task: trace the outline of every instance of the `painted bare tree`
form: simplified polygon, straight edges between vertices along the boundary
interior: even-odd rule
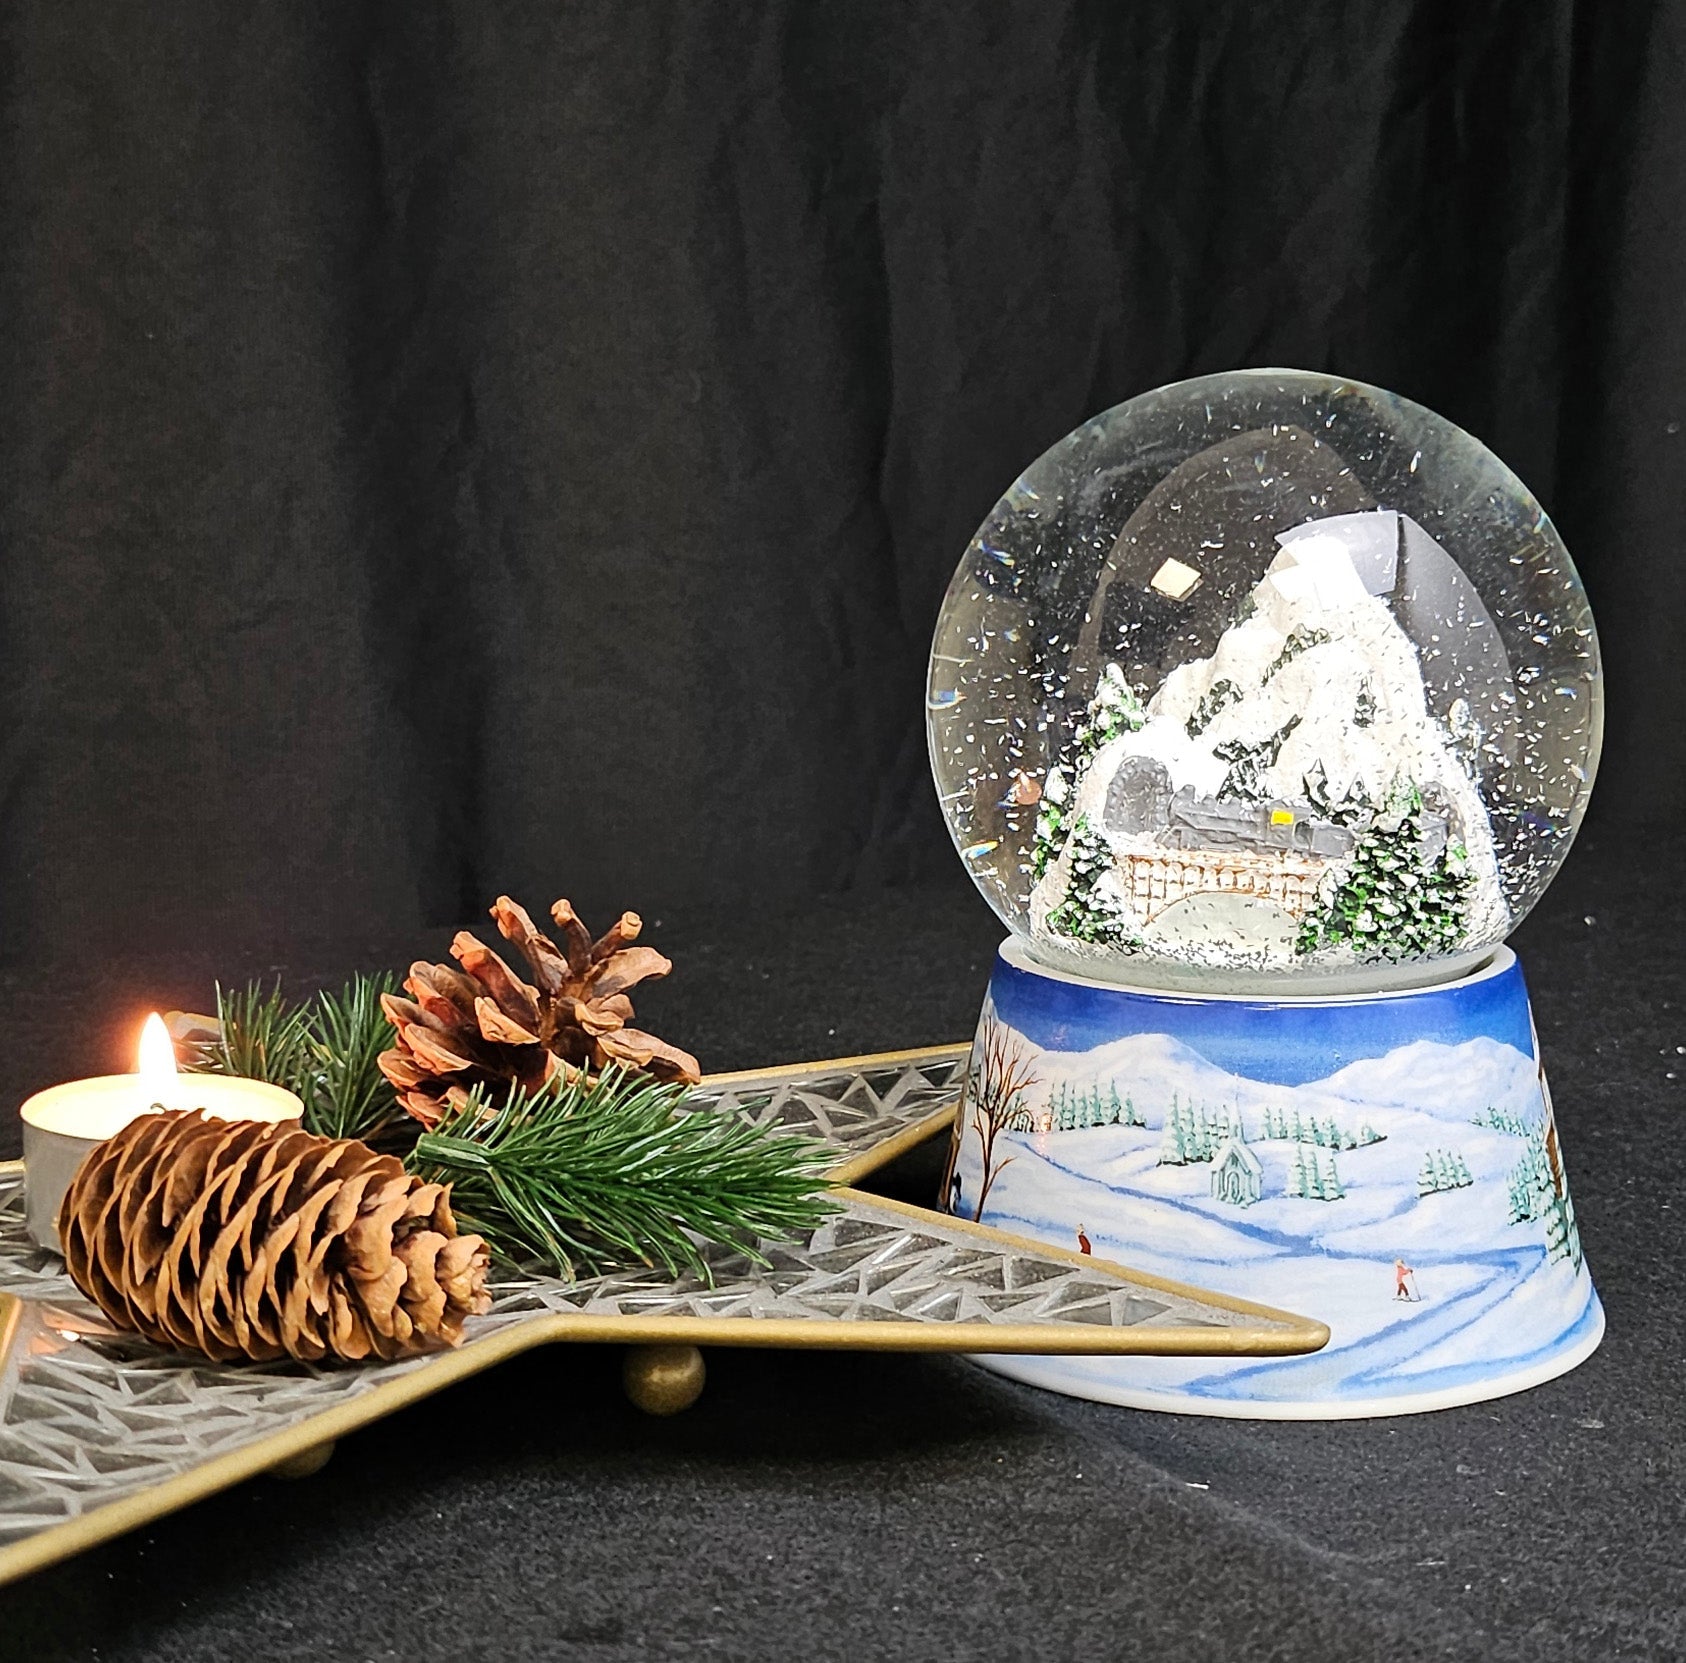
[[[973,1047],[967,1081],[962,1123],[976,1133],[980,1144],[981,1160],[979,1188],[972,1216],[980,1222],[992,1183],[1013,1157],[997,1160],[996,1139],[1024,1110],[1024,1095],[1037,1082],[1018,1038],[991,1013],[985,1018]]]

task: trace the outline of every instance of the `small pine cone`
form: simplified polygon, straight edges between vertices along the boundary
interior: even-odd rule
[[[60,1206],[60,1226],[67,1268],[75,1283],[115,1322],[170,1348],[201,1352],[216,1361],[399,1358],[459,1344],[466,1316],[490,1308],[484,1285],[490,1253],[480,1236],[457,1234],[447,1187],[406,1174],[400,1161],[357,1141],[320,1138],[289,1124],[214,1121],[192,1111],[143,1115],[88,1153]]]
[[[503,895],[490,910],[502,936],[517,947],[530,968],[531,984],[469,932],[458,932],[450,950],[463,968],[417,962],[403,985],[411,998],[384,995],[382,1004],[396,1032],[396,1046],[380,1055],[380,1066],[413,1117],[431,1127],[447,1109],[462,1106],[474,1085],[534,1089],[569,1068],[590,1071],[613,1065],[662,1080],[694,1084],[701,1076],[695,1057],[629,1024],[635,1013],[627,991],[641,982],[670,973],[672,962],[650,947],[632,945],[643,925],[631,911],[595,942],[566,899],[556,901],[551,913],[562,934],[562,947],[538,930],[523,907]]]

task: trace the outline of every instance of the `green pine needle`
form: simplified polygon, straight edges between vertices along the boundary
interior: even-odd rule
[[[762,1265],[759,1240],[791,1238],[814,1228],[835,1208],[825,1197],[824,1171],[836,1153],[811,1139],[752,1125],[733,1111],[709,1107],[686,1109],[686,1089],[608,1069],[596,1080],[559,1079],[529,1095],[514,1093],[499,1107],[477,1092],[462,1109],[419,1137],[406,1165],[426,1179],[453,1183],[453,1206],[503,1257],[536,1262],[565,1277],[632,1261],[658,1266],[673,1277],[686,1269],[710,1277],[698,1239],[731,1246]]]
[[[403,1116],[393,1087],[379,1070],[377,1058],[394,1043],[393,1029],[380,1004],[381,994],[393,991],[395,984],[389,975],[376,978],[358,975],[337,996],[321,992],[312,1011],[312,1041],[318,1071],[316,1085],[304,1123],[307,1130],[331,1137],[370,1140]]]
[[[220,1037],[202,1048],[196,1063],[199,1070],[262,1080],[293,1090],[308,1067],[307,1011],[282,996],[278,986],[268,989],[254,982],[240,992],[226,993],[220,984],[215,988]]]
[[[378,1069],[377,1058],[392,1042],[392,1030],[380,1006],[380,996],[395,986],[391,977],[357,976],[337,993],[324,991],[302,1005],[256,983],[234,994],[216,988],[220,1038],[202,1047],[195,1065],[205,1071],[265,1080],[298,1093],[304,1105],[302,1124],[306,1130],[323,1137],[373,1139],[403,1119],[401,1108],[390,1085]]]

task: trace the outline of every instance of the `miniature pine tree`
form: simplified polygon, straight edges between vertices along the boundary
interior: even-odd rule
[[[1046,915],[1047,928],[1075,940],[1105,946],[1137,946],[1121,897],[1103,884],[1114,868],[1112,850],[1104,836],[1093,828],[1086,815],[1079,816],[1070,833],[1070,859],[1065,897]]]
[[[1523,1223],[1535,1216],[1532,1187],[1520,1173],[1514,1173],[1509,1181],[1508,1190],[1511,1203],[1511,1223]]]
[[[1030,861],[1030,874],[1033,882],[1039,881],[1063,850],[1069,830],[1069,803],[1071,783],[1059,766],[1050,769],[1044,784],[1034,828]]]
[[[1158,1164],[1186,1164],[1187,1156],[1176,1095],[1174,1093],[1171,1106],[1166,1115],[1158,1157]]]
[[[1121,668],[1116,663],[1109,663],[1104,668],[1083,718],[1073,732],[1079,770],[1105,745],[1125,732],[1138,731],[1147,719],[1139,697],[1126,680]]]
[[[1303,1198],[1307,1195],[1307,1178],[1303,1146],[1296,1141],[1294,1159],[1288,1174],[1287,1185],[1287,1192],[1290,1197]]]
[[[1115,1080],[1110,1085],[1110,1124],[1126,1123],[1124,1103],[1120,1099]]]
[[[1321,1199],[1332,1201],[1344,1198],[1345,1192],[1340,1181],[1334,1155],[1330,1152],[1324,1152],[1320,1158],[1319,1179],[1319,1191]]]
[[[1469,899],[1474,883],[1462,845],[1449,845],[1435,857],[1428,854],[1422,795],[1413,784],[1396,790],[1385,809],[1360,834],[1343,877],[1327,900],[1305,916],[1295,947],[1302,955],[1332,945],[1347,945],[1362,958],[1395,959],[1434,955],[1453,950],[1462,939]]]
[[[1548,1258],[1553,1261],[1568,1258],[1578,1272],[1584,1261],[1572,1204],[1566,1189],[1560,1191],[1554,1190],[1546,1209],[1546,1238]]]
[[[1569,1257],[1567,1222],[1564,1211],[1557,1203],[1554,1196],[1552,1203],[1548,1205],[1545,1216],[1548,1259],[1553,1262]]]

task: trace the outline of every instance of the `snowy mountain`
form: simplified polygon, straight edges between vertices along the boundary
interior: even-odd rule
[[[1353,1063],[1319,1083],[1322,1089],[1351,1101],[1423,1110],[1453,1121],[1468,1121],[1490,1106],[1523,1114],[1538,1113],[1541,1103],[1537,1065],[1513,1047],[1484,1037],[1451,1046],[1422,1040],[1384,1056]]]
[[[1009,1027],[1009,1040],[1036,1057],[1036,1084],[1029,1095],[1032,1106],[1042,1103],[1062,1084],[1083,1090],[1098,1081],[1116,1082],[1146,1114],[1149,1127],[1159,1127],[1172,1096],[1261,1112],[1268,1106],[1297,1102],[1307,1114],[1352,1119],[1370,1110],[1404,1109],[1419,1117],[1465,1126],[1490,1106],[1526,1117],[1539,1114],[1542,1104],[1536,1063],[1516,1048],[1484,1036],[1454,1045],[1422,1040],[1399,1048],[1384,1056],[1359,1060],[1324,1078],[1293,1087],[1254,1080],[1215,1065],[1183,1041],[1162,1033],[1133,1035],[1086,1052],[1060,1052],[1039,1048]]]
[[[1313,780],[1333,803],[1348,797],[1384,806],[1395,791],[1416,788],[1448,819],[1448,841],[1464,849],[1471,879],[1464,939],[1476,944],[1501,940],[1508,924],[1491,830],[1482,798],[1457,754],[1452,735],[1431,710],[1417,650],[1380,594],[1371,591],[1338,530],[1320,534],[1315,523],[1291,533],[1237,621],[1222,634],[1211,656],[1174,667],[1147,706],[1140,725],[1109,738],[1074,781],[1069,821],[1103,829],[1113,856],[1162,854],[1166,846],[1159,830],[1120,828],[1115,806],[1148,764],[1162,767],[1170,793],[1185,793],[1200,802],[1307,802]],[[1259,967],[1293,958],[1294,927],[1264,899],[1202,907],[1166,906],[1157,924],[1124,884],[1103,882],[1102,908],[1159,953],[1199,963]],[[1074,950],[1049,918],[1071,891],[1074,861],[1086,857],[1074,838],[1042,878],[1032,898],[1033,925],[1064,951]]]
[[[1214,1102],[1247,1090],[1253,1084],[1214,1065],[1184,1043],[1167,1034],[1137,1034],[1085,1052],[1037,1051],[1035,1096],[1051,1092],[1062,1083],[1081,1088],[1100,1080],[1115,1080],[1147,1106],[1161,1107],[1169,1102],[1173,1091],[1209,1095]],[[1010,1038],[1020,1044],[1027,1053],[1034,1049],[1022,1036],[1009,1029]]]

